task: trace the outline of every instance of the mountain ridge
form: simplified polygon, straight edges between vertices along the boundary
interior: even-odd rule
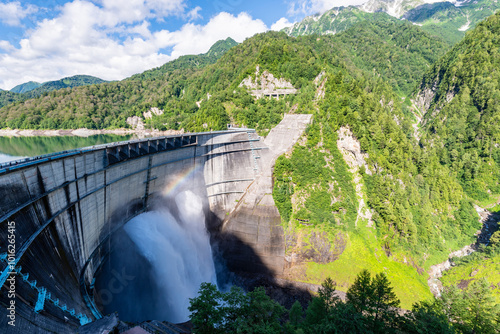
[[[41,86],[42,84],[37,82],[31,81],[24,83],[16,86],[10,90],[10,92],[17,93],[24,93],[32,90]]]
[[[292,36],[298,36],[308,34],[334,34],[345,30],[357,23],[364,20],[373,20],[372,15],[383,12],[398,19],[407,20],[436,36],[440,36],[452,44],[456,43],[462,38],[467,30],[473,27],[480,21],[493,14],[500,9],[500,4],[497,0],[457,1],[446,1],[442,2],[414,0],[372,0],[358,6],[336,7],[322,14],[316,14],[305,18],[305,19],[281,30]]]

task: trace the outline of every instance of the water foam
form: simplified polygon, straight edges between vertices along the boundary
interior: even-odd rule
[[[175,196],[175,200],[178,210],[178,220],[167,208],[145,213],[135,218],[125,225],[124,229],[152,268],[153,279],[157,284],[159,294],[154,302],[156,307],[164,309],[164,320],[176,323],[187,321],[189,316],[189,298],[196,297],[201,282],[210,282],[216,284],[216,273],[208,233],[205,227],[205,218],[202,201],[197,195],[190,191],[184,191]]]

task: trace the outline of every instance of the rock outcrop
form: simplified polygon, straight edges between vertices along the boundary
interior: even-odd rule
[[[164,112],[164,111],[156,107],[152,107],[151,109],[146,112],[143,113],[143,115],[145,119],[152,119],[153,115],[153,114],[159,116],[163,114]]]
[[[360,142],[354,137],[351,131],[348,127],[341,127],[338,132],[338,138],[337,145],[339,149],[343,154],[346,161],[350,168],[358,168],[364,166],[367,174],[371,175],[372,173],[369,168],[364,158],[368,158],[368,154],[361,152]]]
[[[254,97],[259,98],[266,96],[279,98],[279,96],[283,96],[297,93],[297,89],[295,89],[291,83],[286,80],[282,78],[275,78],[273,74],[266,70],[260,75],[260,67],[256,66],[255,79],[250,76],[246,78],[240,83],[239,87],[245,87],[250,90],[251,93]]]
[[[359,202],[357,217],[355,223],[356,227],[360,218],[368,221],[368,226],[371,227],[373,226],[372,216],[373,214],[371,209],[367,205],[363,197],[363,183],[362,178],[359,172],[359,168],[363,165],[367,174],[372,175],[372,172],[367,164],[365,159],[368,159],[368,154],[361,152],[360,142],[354,137],[351,131],[348,127],[341,127],[338,132],[337,146],[342,154],[344,159],[350,168],[350,171],[353,175],[353,180],[355,184],[356,194],[357,199]]]
[[[133,117],[128,117],[126,121],[134,130],[144,130],[144,123],[141,117],[137,116],[131,116]]]

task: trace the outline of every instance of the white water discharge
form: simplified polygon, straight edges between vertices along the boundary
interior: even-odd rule
[[[173,214],[166,209],[144,213],[127,223],[124,228],[126,232],[152,267],[153,278],[158,286],[159,295],[156,302],[157,306],[166,309],[166,319],[158,319],[178,323],[187,321],[189,316],[189,298],[196,297],[201,282],[210,282],[216,284],[216,273],[208,233],[205,226],[205,218],[201,199],[191,191],[185,191],[175,196],[175,200],[179,213],[179,219],[175,219]]]

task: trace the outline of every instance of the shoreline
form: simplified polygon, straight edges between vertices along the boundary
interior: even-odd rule
[[[78,129],[52,130],[38,130],[4,129],[0,129],[0,137],[32,137],[36,136],[53,137],[71,136],[80,137],[87,137],[97,135],[134,135],[139,138],[163,136],[183,134],[185,129],[177,130],[169,130],[165,131],[151,130],[147,130],[117,129],[89,130],[91,129],[80,128]]]

